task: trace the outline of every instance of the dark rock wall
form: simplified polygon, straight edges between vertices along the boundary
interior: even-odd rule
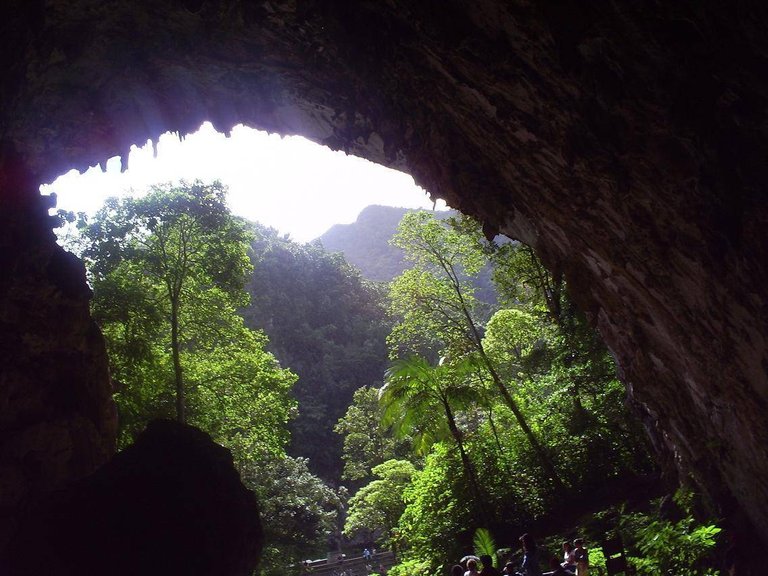
[[[205,119],[225,131],[238,122],[283,133],[295,133],[411,172],[431,193],[484,220],[489,233],[499,230],[532,244],[550,267],[564,271],[579,303],[591,315],[620,363],[623,379],[685,473],[693,473],[730,518],[745,510],[764,541],[768,541],[768,378],[766,297],[768,148],[766,108],[768,85],[768,19],[765,2],[678,1],[475,1],[239,1],[60,0],[17,2],[2,7],[4,79],[0,117],[0,169],[22,164],[31,186],[72,167],[83,168],[169,130],[192,131]]]
[[[105,346],[101,334],[89,314],[90,291],[85,282],[85,270],[82,262],[56,245],[45,205],[30,194],[28,203],[14,202],[8,188],[3,186],[3,200],[0,204],[0,375],[0,552],[16,528],[19,512],[42,495],[68,481],[90,473],[113,453],[116,430],[116,413],[112,400]],[[3,184],[14,186],[7,178]]]
[[[135,442],[92,475],[52,493],[31,508],[9,548],[4,573],[13,576],[39,576],[53,574],[64,576],[134,575],[251,576],[256,565],[262,547],[262,534],[256,497],[241,482],[228,450],[214,443],[208,435],[192,427],[169,421],[156,421],[151,423]]]

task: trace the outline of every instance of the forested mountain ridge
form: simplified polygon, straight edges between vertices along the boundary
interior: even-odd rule
[[[395,236],[398,226],[405,215],[417,211],[412,209],[377,205],[370,205],[363,209],[354,223],[334,225],[316,240],[328,253],[341,253],[349,264],[358,268],[365,279],[380,282],[389,282],[414,265],[406,259],[405,253],[401,248],[390,244],[390,240]],[[490,267],[488,267],[473,280],[477,291],[476,295],[481,301],[492,304],[496,301],[495,289],[492,284]],[[454,210],[431,211],[438,220],[459,216],[458,212]],[[502,236],[496,240],[502,243],[509,241]]]
[[[354,223],[348,224],[336,224],[318,238],[325,250],[332,253],[341,252],[349,263],[359,268],[364,278],[375,281],[389,282],[410,266],[406,261],[404,251],[389,244],[389,240],[395,235],[398,224],[405,214],[414,210],[405,208],[372,205],[363,209]],[[439,219],[458,214],[452,211],[434,212]]]
[[[355,390],[366,385],[380,385],[387,364],[386,337],[389,330],[384,303],[385,294],[382,288],[363,279],[358,270],[348,264],[341,255],[326,253],[317,242],[301,245],[279,236],[275,230],[254,223],[255,239],[252,244],[253,274],[246,288],[250,295],[250,303],[243,312],[247,326],[265,331],[269,338],[268,347],[285,367],[289,367],[300,377],[292,391],[298,402],[298,417],[291,422],[291,443],[288,451],[293,456],[306,457],[313,472],[333,483],[339,482],[342,467],[341,452],[342,439],[332,429],[350,404]]]

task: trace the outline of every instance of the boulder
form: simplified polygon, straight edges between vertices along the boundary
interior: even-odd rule
[[[30,509],[8,551],[8,572],[14,576],[71,575],[97,575],[128,576],[156,574],[244,576],[252,574],[260,553],[263,538],[255,495],[243,486],[228,450],[214,443],[208,435],[195,428],[170,421],[153,421],[134,443],[93,474],[49,495]]]

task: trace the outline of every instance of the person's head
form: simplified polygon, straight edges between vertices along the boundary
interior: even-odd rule
[[[506,562],[504,569],[504,573],[510,575],[510,576],[514,574],[515,570],[515,566],[512,562],[508,562],[507,564]]]
[[[584,540],[580,538],[578,538],[574,540],[574,546],[577,548],[583,548],[584,546]]]
[[[536,549],[536,545],[533,537],[529,533],[525,533],[520,537],[520,541],[524,550],[528,551],[532,551]]]
[[[477,569],[477,562],[473,559],[469,559],[467,562],[467,569],[470,571],[476,571]]]
[[[458,565],[454,565],[451,569],[451,576],[463,576],[464,572],[464,568],[461,565],[457,564]]]
[[[480,560],[483,566],[483,568],[491,568],[493,565],[492,557],[489,555],[480,555]]]
[[[568,541],[564,541],[562,544],[563,551],[565,552],[569,552],[573,550],[573,545]]]

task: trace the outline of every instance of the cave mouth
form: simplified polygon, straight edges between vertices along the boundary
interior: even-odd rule
[[[156,155],[158,159],[162,159],[164,153],[162,149],[162,143],[163,137],[161,137],[159,142],[155,145],[151,143],[146,146],[143,150],[135,148],[134,152],[148,156],[152,156]],[[185,164],[195,163],[199,159],[184,157],[183,152],[177,154],[181,162]],[[131,170],[135,169],[140,160],[132,157],[127,163]],[[295,153],[290,156],[291,165],[301,167],[301,161],[297,159]],[[212,154],[210,150],[206,149],[198,143],[198,147],[201,148],[202,153],[206,155],[210,162]],[[73,180],[70,186],[75,189],[83,187],[79,185],[79,180],[73,176]],[[211,168],[212,176],[218,174],[215,160],[213,160],[214,167]],[[56,190],[56,183],[44,187],[46,191],[52,190]],[[92,186],[103,186],[95,178],[95,182]],[[174,178],[167,178],[165,173],[161,180],[171,180]],[[97,179],[100,175],[105,175],[103,171],[95,174]],[[155,174],[162,171],[156,171],[148,170],[149,173]],[[78,211],[70,206],[65,206],[64,209],[71,209]],[[89,193],[84,190],[80,190],[81,195]],[[323,199],[328,202],[328,196],[324,194]],[[112,162],[113,166],[118,163],[111,160],[106,163]],[[187,178],[192,178],[196,175],[188,175]],[[365,186],[365,181],[363,183],[358,186]],[[423,205],[419,207],[432,207]],[[226,178],[221,178],[226,183]],[[414,188],[413,192],[418,192]],[[192,139],[190,136],[186,139]],[[242,212],[240,215],[245,216]],[[107,192],[106,195],[111,195]]]
[[[109,451],[108,377],[98,336],[90,328],[85,285],[76,263],[57,252],[36,187],[71,166],[82,167],[170,130],[188,133],[209,117],[217,127],[246,123],[277,132],[296,134],[394,166],[404,167],[427,189],[484,222],[489,233],[499,231],[532,244],[548,268],[566,276],[582,309],[593,319],[614,353],[636,405],[684,476],[692,475],[720,506],[741,539],[768,539],[768,427],[765,413],[768,383],[766,299],[768,248],[764,232],[768,209],[763,191],[768,143],[766,126],[765,23],[763,4],[666,3],[646,12],[632,2],[605,3],[588,10],[571,2],[554,5],[454,2],[439,12],[428,3],[335,3],[117,2],[102,11],[77,0],[66,6],[6,3],[0,9],[8,25],[1,59],[9,77],[3,91],[0,173],[4,264],[16,273],[1,284],[8,343],[3,370],[13,394],[59,399],[62,414],[40,400],[9,407],[2,424],[10,494],[25,493],[15,466],[27,453],[41,471],[39,490],[95,468]]]
[[[223,133],[215,130],[208,121],[196,131],[181,138],[178,134],[167,133],[141,147],[134,145],[126,156],[109,158],[81,173],[73,169],[40,188],[50,204],[57,203],[49,211],[57,213],[61,224],[56,230],[59,244],[79,256],[84,246],[75,221],[88,222],[108,197],[120,198],[139,197],[156,184],[187,182],[209,183],[220,180],[227,189],[226,203],[233,216],[277,231],[283,241],[289,240],[302,244],[318,239],[334,227],[354,224],[363,209],[390,206],[396,210],[405,209],[443,210],[444,206],[430,200],[408,175],[312,142],[300,137],[286,137],[238,125]],[[270,232],[266,230],[255,233],[265,239]],[[83,213],[85,219],[72,216]]]
[[[314,240],[336,224],[351,224],[365,206],[376,205],[424,209],[445,209],[444,203],[430,200],[427,192],[416,186],[409,175],[315,143],[298,136],[282,136],[237,125],[225,133],[216,131],[208,121],[196,131],[183,137],[168,132],[142,146],[132,146],[127,157],[113,157],[82,172],[72,169],[40,188],[43,195],[56,194],[56,209],[67,212],[93,214],[108,197],[141,194],[154,184],[181,180],[211,182],[218,179],[228,188],[227,201],[234,215],[273,228],[299,242]]]

